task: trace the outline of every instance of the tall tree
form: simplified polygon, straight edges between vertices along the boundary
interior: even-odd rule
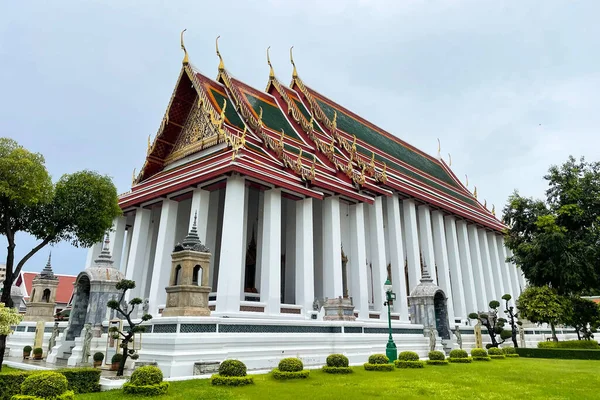
[[[555,329],[556,324],[564,322],[567,317],[567,311],[566,309],[567,303],[563,297],[559,296],[555,290],[547,286],[538,287],[534,286],[529,286],[522,292],[517,301],[517,306],[520,311],[521,316],[534,323],[548,323],[551,327],[553,340],[558,341]]]
[[[522,197],[516,191],[509,199],[504,211],[503,221],[507,224],[506,245],[513,253],[511,260],[521,268],[526,279],[534,286],[551,286],[561,295],[569,295],[600,288],[600,162],[589,163],[582,159],[578,161],[570,157],[562,166],[552,166],[544,178],[549,184],[545,201]]]
[[[564,322],[575,329],[579,340],[584,339],[589,340],[594,337],[593,334],[597,329],[600,324],[600,306],[592,301],[576,296],[574,296],[568,299],[568,305],[566,315]]]
[[[42,155],[30,152],[10,138],[0,138],[0,234],[6,236],[7,242],[6,276],[3,285],[0,302],[12,308],[11,287],[18,276],[24,264],[36,253],[46,245],[66,241],[77,247],[88,247],[101,240],[105,232],[111,228],[113,219],[121,213],[116,189],[110,178],[91,171],[84,171],[63,175],[56,184],[53,184],[44,164],[44,159]],[[15,236],[17,232],[27,232],[39,240],[38,244],[29,251],[15,264]],[[2,364],[7,335],[0,334],[0,367]]]

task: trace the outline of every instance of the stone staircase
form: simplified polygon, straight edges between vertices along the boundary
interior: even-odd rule
[[[54,363],[58,366],[67,366],[68,359],[69,359],[72,354],[72,351],[75,346],[76,345],[71,345],[73,346],[70,346],[68,351],[63,352],[62,356],[56,358],[56,363]]]

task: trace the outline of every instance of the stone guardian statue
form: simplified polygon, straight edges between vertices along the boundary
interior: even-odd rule
[[[84,364],[88,364],[89,362],[89,358],[91,355],[91,342],[93,335],[91,328],[91,324],[87,322],[84,326],[84,335],[82,353],[82,363]]]

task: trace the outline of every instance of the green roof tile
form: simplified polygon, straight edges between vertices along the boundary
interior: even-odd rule
[[[262,100],[250,94],[245,93],[246,98],[256,113],[259,114],[262,106],[263,114],[262,119],[263,123],[274,131],[279,132],[283,129],[286,136],[290,136],[297,140],[302,141],[293,128],[289,123],[280,108]]]
[[[356,135],[357,138],[361,140],[418,169],[439,179],[452,186],[457,186],[456,182],[448,175],[440,165],[374,130],[368,126],[345,114],[345,113],[337,111],[337,126],[346,133]],[[329,119],[333,119],[334,108],[317,98],[318,103]],[[371,156],[371,152],[367,151],[367,155]],[[419,175],[419,180],[424,180]]]
[[[228,121],[233,125],[237,127],[241,130],[243,130],[245,125],[239,116],[237,112],[233,103],[229,99],[213,89],[210,90],[216,100],[220,110],[222,106],[224,98],[227,102],[226,110],[225,115]]]

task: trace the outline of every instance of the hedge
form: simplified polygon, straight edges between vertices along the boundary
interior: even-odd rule
[[[543,342],[539,342],[537,346],[539,348],[547,349],[550,348],[557,349],[555,348],[578,349],[593,349],[600,350],[600,344],[594,340],[571,340],[569,341],[560,341],[556,342],[552,341]]]
[[[253,377],[249,376],[223,376],[216,374],[211,377],[211,384],[217,386],[242,386],[252,384],[254,384]]]
[[[10,400],[15,395],[20,394],[21,390],[21,385],[26,378],[30,375],[34,373],[33,371],[28,371],[24,372],[20,372],[0,373],[0,400]]]
[[[157,396],[162,395],[167,393],[169,386],[169,382],[161,382],[156,384],[144,385],[137,385],[129,382],[123,383],[123,393],[128,394],[144,396]]]
[[[423,368],[425,364],[423,361],[413,361],[395,360],[394,364],[396,368]]]
[[[272,372],[274,378],[278,380],[302,379],[305,379],[309,377],[310,370],[290,371],[282,371],[278,368],[275,368]]]
[[[73,391],[69,390],[58,396],[51,398],[54,400],[73,400],[75,399],[75,395]],[[45,398],[29,395],[22,395],[18,394],[13,396],[12,395],[12,400],[45,400]]]
[[[222,362],[219,367],[219,375],[226,377],[244,377],[247,373],[247,369],[244,363],[238,360],[229,359]]]
[[[28,376],[21,385],[21,393],[27,395],[44,398],[55,398],[68,391],[68,382],[65,376],[59,372],[51,371],[43,371],[41,372],[35,373]]]
[[[364,369],[368,371],[393,371],[394,369],[394,364],[379,364],[365,363],[364,365]]]
[[[331,374],[348,374],[353,372],[352,368],[348,367],[340,367],[324,366],[322,369],[323,372]]]
[[[101,373],[101,369],[89,368],[67,368],[56,370],[65,376],[68,382],[68,389],[74,391],[76,394],[80,394],[100,391],[100,386],[99,382]]]
[[[279,371],[284,372],[299,372],[303,370],[303,362],[298,358],[285,358],[279,361],[278,367]]]
[[[449,355],[450,358],[468,358],[469,356],[467,352],[467,351],[460,349],[454,349],[453,351],[452,349]]]
[[[488,350],[488,353],[491,359],[505,359],[504,351],[503,350],[499,348],[493,347]]]
[[[345,355],[341,354],[332,354],[327,357],[326,362],[326,363],[328,367],[348,367],[349,365],[349,361],[347,357]]]
[[[389,358],[384,354],[374,354],[369,357],[368,362],[370,364],[388,364],[389,362]]]
[[[428,360],[426,361],[427,365],[449,365],[449,364],[448,360]]]
[[[162,372],[158,367],[154,366],[143,366],[134,370],[130,378],[130,383],[134,385],[140,386],[155,385],[161,383],[163,380],[163,376]]]
[[[572,349],[561,349],[557,348],[551,349],[527,348],[517,348],[516,350],[518,355],[522,357],[537,358],[571,359],[596,360],[600,360],[600,350]]]
[[[448,361],[452,363],[470,363],[472,362],[472,358],[469,357],[465,358],[462,357],[458,358],[459,357],[455,358],[451,357],[447,359],[449,360]]]
[[[491,357],[487,356],[488,357],[478,356],[473,356],[472,359],[474,361],[491,361]]]
[[[419,361],[419,356],[416,352],[410,351],[402,351],[398,356],[398,360],[405,361]]]

